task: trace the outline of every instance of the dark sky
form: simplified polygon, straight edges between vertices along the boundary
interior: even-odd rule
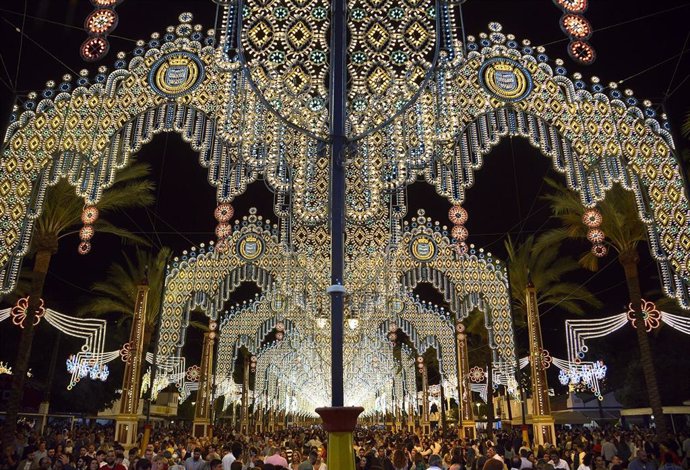
[[[649,99],[657,106],[665,100],[679,148],[688,148],[688,142],[677,135],[683,116],[690,111],[690,49],[689,34],[690,2],[686,0],[643,1],[615,0],[593,0],[586,15],[596,31],[590,41],[597,51],[598,59],[591,67],[576,66],[566,55],[567,41],[559,26],[560,10],[549,0],[468,0],[463,9],[467,35],[487,31],[490,20],[504,24],[503,32],[515,34],[518,40],[529,38],[533,45],[546,45],[550,59],[563,58],[569,73],[580,71],[586,79],[596,74],[603,83],[624,80],[620,87],[633,89],[638,100]],[[99,64],[84,64],[79,57],[79,45],[87,37],[81,25],[92,7],[88,0],[4,0],[0,6],[0,55],[0,121],[9,114],[14,96],[41,90],[47,80],[60,81],[61,76],[87,67],[93,73]],[[469,241],[504,258],[503,240],[509,232],[515,239],[552,227],[548,209],[539,197],[545,192],[544,176],[561,177],[552,172],[550,162],[524,140],[505,139],[485,160],[484,168],[476,174],[476,184],[467,194]],[[206,180],[206,171],[199,166],[196,155],[175,135],[160,135],[141,151],[139,158],[153,165],[159,202],[149,211],[133,211],[120,219],[123,224],[178,252],[213,238],[215,193]],[[96,235],[91,255],[83,257],[75,253],[78,241],[74,236],[63,239],[53,262],[46,289],[46,299],[68,312],[87,294],[90,283],[102,276],[108,264],[121,259],[119,241]],[[137,39],[148,39],[151,33],[178,23],[177,18],[182,11],[192,11],[196,22],[212,28],[217,8],[210,0],[125,0],[117,9],[120,22],[110,39],[112,49],[103,64],[112,65],[117,51],[130,51]],[[609,266],[595,277],[583,270],[573,279],[599,293],[606,307],[597,316],[620,312],[627,301],[622,271],[610,256],[603,262]],[[449,203],[435,195],[432,188],[419,182],[410,188],[410,215],[421,207],[445,224]],[[256,206],[265,217],[276,219],[270,212],[272,196],[260,181],[234,203],[237,215],[245,215],[250,206]],[[556,308],[543,318],[546,347],[563,358],[562,317]],[[643,291],[658,289],[656,266],[645,252],[642,259]],[[0,360],[12,360],[11,344],[0,345]],[[633,332],[619,333],[621,345],[635,340]],[[583,247],[574,247],[572,253],[579,253]]]

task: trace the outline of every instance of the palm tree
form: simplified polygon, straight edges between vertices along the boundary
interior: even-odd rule
[[[508,264],[513,310],[516,314],[513,320],[520,326],[526,324],[526,290],[530,278],[537,293],[538,308],[548,306],[552,308],[558,307],[566,312],[578,315],[586,314],[585,308],[599,308],[603,305],[589,290],[575,283],[561,280],[566,276],[581,268],[577,261],[568,256],[564,256],[559,253],[561,242],[545,243],[545,237],[549,236],[547,232],[536,240],[533,234],[517,247],[510,237],[504,242],[508,255]]]
[[[43,289],[52,256],[57,252],[59,239],[79,232],[84,202],[75,194],[75,190],[66,180],[61,180],[47,191],[42,215],[36,221],[31,242],[30,253],[34,255],[34,263],[28,292],[29,302],[18,347],[11,390],[2,435],[4,445],[12,444],[25,381],[34,334],[34,318],[43,294]],[[149,164],[131,162],[129,166],[119,171],[112,186],[104,192],[98,204],[99,211],[104,214],[120,211],[130,208],[147,206],[154,201],[153,191],[154,185],[147,178],[150,172]],[[142,242],[141,238],[124,229],[117,227],[100,217],[94,224],[95,232],[110,233],[133,241]]]
[[[638,244],[647,242],[647,229],[639,217],[639,213],[634,195],[616,184],[608,192],[604,201],[598,204],[598,208],[603,218],[601,228],[607,236],[606,246],[616,253],[618,260],[624,271],[630,300],[638,325],[644,325],[643,314],[641,308],[641,291],[638,267],[639,261]],[[544,235],[543,244],[557,243],[567,239],[586,239],[588,228],[582,223],[582,217],[585,210],[578,195],[561,184],[552,180],[546,182],[554,189],[553,193],[546,196],[554,214],[561,222],[562,226]],[[666,437],[667,424],[664,418],[649,339],[645,328],[636,328],[641,363],[650,405],[656,420],[658,436]],[[598,269],[598,258],[588,251],[580,259],[581,264],[591,270]]]
[[[162,288],[166,273],[166,267],[171,255],[171,249],[163,247],[156,254],[137,248],[133,258],[125,255],[123,263],[114,263],[108,269],[106,279],[95,283],[90,287],[93,294],[80,313],[84,316],[103,316],[113,314],[119,315],[118,327],[133,316],[138,285],[143,281],[147,281],[150,288],[147,299],[144,339],[144,351],[148,350],[160,312],[162,297]]]
[[[540,238],[536,240],[533,234],[518,246],[510,237],[505,242],[508,258],[508,266],[515,325],[522,326],[526,325],[526,290],[530,277],[537,291],[538,306],[558,307],[564,311],[578,315],[584,314],[587,308],[601,308],[601,302],[587,289],[572,282],[564,281],[564,277],[581,268],[575,259],[559,254],[560,243],[542,244]],[[489,379],[487,426],[492,429],[494,410],[492,388],[491,352],[487,346],[488,340],[483,314],[474,311],[466,321],[466,331],[477,344],[473,349],[475,359],[479,358],[479,364],[489,364],[487,371]]]

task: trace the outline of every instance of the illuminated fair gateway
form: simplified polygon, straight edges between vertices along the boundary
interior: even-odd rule
[[[668,124],[626,90],[568,75],[561,60],[551,61],[543,49],[504,33],[500,24],[490,23],[487,34],[460,37],[460,3],[426,0],[337,0],[332,6],[325,0],[221,2],[222,29],[205,31],[187,12],[180,15],[178,24],[139,42],[130,55],[120,53],[113,69],[52,82],[15,111],[5,139],[0,170],[0,290],[12,290],[47,188],[66,177],[84,201],[87,227],[102,194],[134,154],[161,132],[177,132],[198,154],[218,197],[216,240],[174,258],[169,268],[153,374],[143,380],[156,391],[175,383],[184,396],[197,389],[195,433],[205,434],[210,422],[212,399],[242,403],[242,428],[273,426],[279,414],[309,418],[318,406],[362,405],[368,414],[388,413],[429,430],[429,404],[453,398],[461,403],[459,422],[467,435],[475,431],[470,394],[480,373],[470,374],[464,322],[471,314],[483,315],[492,357],[492,382],[515,394],[517,367],[506,265],[466,240],[464,198],[485,155],[506,136],[522,136],[549,158],[587,208],[594,208],[615,181],[634,192],[667,293],[689,306],[690,209]],[[134,321],[128,359],[118,435],[123,443],[135,436],[143,358],[140,350],[141,322]],[[407,185],[423,179],[451,204],[448,223],[408,212]],[[261,177],[274,193],[274,215],[249,213],[233,220],[232,200]],[[543,360],[532,360],[535,435],[543,441],[553,439]],[[201,367],[188,371],[182,354],[190,312],[196,308],[208,315]],[[527,298],[532,359],[543,355],[534,292]],[[263,291],[253,301],[226,308],[232,292],[244,281],[254,281]],[[411,295],[418,283],[432,283],[450,307],[444,309]],[[424,356],[430,350],[438,359],[441,387],[429,387]],[[232,380],[237,356],[243,347],[252,354],[244,363],[242,385]],[[394,355],[392,343],[402,333],[410,340]],[[582,44],[576,50],[582,61],[592,60],[592,51]],[[596,240],[594,252],[605,255],[605,245]],[[89,252],[89,238],[84,238],[79,251]],[[422,390],[418,396],[415,374],[421,374]]]

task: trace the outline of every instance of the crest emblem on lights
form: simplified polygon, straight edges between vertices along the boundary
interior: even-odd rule
[[[175,52],[162,57],[154,64],[149,78],[152,88],[161,95],[170,98],[175,98],[186,94],[192,91],[200,84],[204,77],[204,69],[200,59],[196,56],[190,53],[184,52]]]
[[[424,235],[420,235],[414,239],[411,243],[410,248],[413,257],[420,261],[428,261],[434,258],[437,250],[434,241],[429,237]]]
[[[247,261],[252,261],[260,257],[263,252],[264,243],[261,238],[253,234],[246,234],[238,242],[238,252],[241,257]]]
[[[486,61],[480,70],[479,74],[481,83],[488,92],[500,100],[514,102],[522,100],[531,92],[533,84],[530,73],[524,67],[514,60],[502,57],[497,57]]]

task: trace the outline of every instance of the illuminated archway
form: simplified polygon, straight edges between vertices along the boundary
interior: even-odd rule
[[[347,169],[348,218],[357,224],[386,218],[386,196],[422,176],[453,203],[461,203],[484,154],[505,135],[523,135],[548,155],[586,206],[593,206],[615,181],[635,192],[642,221],[647,225],[653,255],[661,265],[664,289],[685,307],[689,306],[690,207],[671,136],[650,107],[615,87],[568,77],[562,66],[552,67],[546,54],[509,38],[498,23],[491,23],[488,36],[467,41],[468,54],[463,57],[452,33],[454,14],[443,11],[449,17],[440,25],[426,25],[446,56],[429,62],[430,73],[412,77],[411,88],[419,90],[391,121],[366,110],[367,119],[386,124],[357,135],[357,157]],[[200,153],[201,164],[209,168],[209,182],[216,186],[218,201],[229,201],[246,189],[246,185],[261,174],[282,201],[290,192],[294,218],[301,223],[316,224],[327,222],[327,198],[313,196],[327,193],[330,157],[314,134],[307,134],[291,124],[297,116],[282,120],[245,74],[256,72],[247,62],[262,56],[258,44],[244,43],[245,54],[229,58],[227,51],[236,49],[234,24],[224,23],[221,44],[191,25],[191,15],[182,14],[181,26],[135,50],[131,58],[118,60],[113,71],[68,80],[31,97],[14,115],[4,141],[0,171],[0,291],[7,292],[14,286],[22,257],[27,253],[34,220],[41,213],[46,189],[60,178],[67,178],[87,203],[96,203],[130,155],[159,132],[176,131]]]

